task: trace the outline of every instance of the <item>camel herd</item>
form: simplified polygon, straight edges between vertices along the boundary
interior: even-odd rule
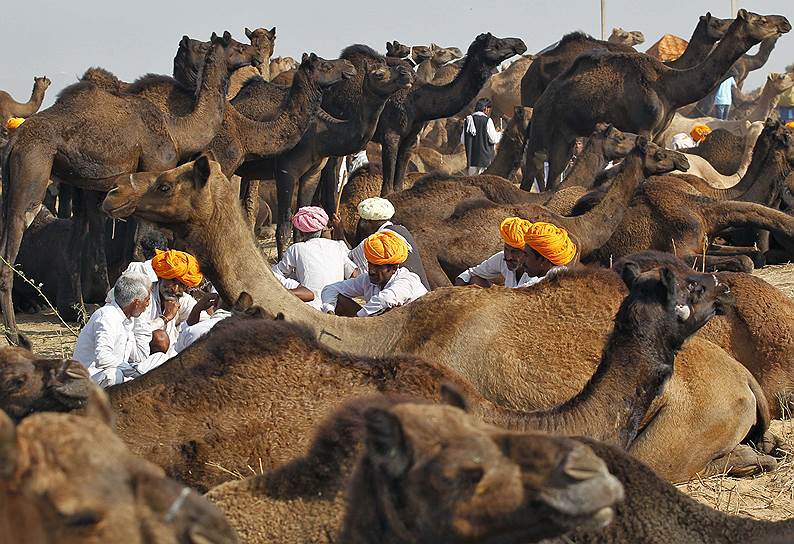
[[[743,477],[777,468],[781,443],[768,427],[794,410],[794,301],[749,271],[794,256],[794,129],[774,118],[776,96],[794,86],[794,74],[772,74],[755,94],[741,89],[749,71],[762,68],[776,42],[792,28],[785,17],[739,11],[733,20],[702,15],[682,55],[665,61],[636,50],[643,33],[616,29],[607,42],[576,32],[531,56],[523,40],[480,33],[466,49],[386,42],[385,55],[362,43],[344,48],[336,60],[305,52],[299,61],[275,55],[276,28],[245,29],[246,45],[225,32],[204,42],[185,36],[177,44],[173,76],[150,74],[126,83],[102,67],[91,67],[48,108],[37,113],[50,81],[38,77],[27,105],[0,92],[1,121],[21,117],[3,140],[0,305],[10,345],[0,350],[0,533],[11,542],[271,543],[525,543],[794,542],[794,519],[768,523],[718,512],[685,496],[671,484],[718,474]],[[103,302],[112,279],[136,256],[151,233],[193,253],[233,315],[179,355],[135,380],[101,390],[76,360],[40,357],[17,327],[14,309],[37,309],[41,292],[68,318],[85,303]],[[289,293],[273,275],[258,238],[272,218],[279,253],[293,242],[292,213],[313,201],[338,215],[349,240],[356,236],[358,202],[377,195],[388,198],[415,239],[432,292],[376,317],[347,318],[321,313]],[[497,225],[510,216],[563,227],[577,247],[572,264],[530,287],[451,287],[458,274],[503,249]],[[481,176],[460,175],[467,162],[460,145],[463,118],[482,95],[491,98],[504,133],[494,160]],[[704,117],[697,106],[731,70],[743,94],[731,121]],[[695,124],[714,128],[698,148],[668,150],[672,136]],[[339,177],[347,156],[364,151],[370,163]],[[27,291],[17,272],[43,284]],[[586,138],[580,152],[570,157],[575,139]]]

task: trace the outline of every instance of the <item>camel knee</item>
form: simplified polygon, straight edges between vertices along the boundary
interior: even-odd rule
[[[164,330],[155,330],[152,334],[152,339],[150,342],[150,353],[166,353],[170,346],[170,340],[167,334]]]

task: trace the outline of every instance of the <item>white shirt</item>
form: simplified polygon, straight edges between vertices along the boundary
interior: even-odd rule
[[[504,277],[504,286],[510,288],[520,287],[522,282],[530,281],[530,278],[525,272],[519,280],[516,277],[515,271],[509,269],[504,258],[504,250],[490,257],[478,265],[470,268],[463,272],[457,277],[465,282],[470,283],[472,274],[491,281],[500,277]]]
[[[201,337],[205,335],[216,325],[222,320],[233,315],[228,311],[219,309],[214,312],[210,318],[199,322],[189,327],[185,322],[182,326],[175,347],[176,353],[180,353]]]
[[[535,276],[531,277],[526,274],[525,273],[520,282],[515,286],[516,288],[523,287],[529,287],[534,285],[540,282],[545,279],[550,278],[562,271],[568,270],[567,266],[561,265],[563,266],[556,266],[552,268],[543,276]]]
[[[489,116],[486,126],[486,132],[490,143],[494,145],[500,142],[502,137],[502,133],[496,130],[492,119]],[[467,131],[473,136],[477,135],[473,120],[468,119],[474,115],[478,115],[485,116],[485,112],[474,112],[474,113],[466,118],[464,130],[461,136],[461,143],[465,143],[465,135]]]
[[[349,257],[358,269],[360,274],[366,274],[368,271],[368,262],[365,256],[363,247],[365,240],[362,240],[356,247],[349,251]],[[413,251],[413,249],[406,239],[398,233],[390,229],[389,230],[405,242],[409,248],[409,253]],[[387,230],[387,227],[393,225],[392,221],[387,221],[382,225],[380,226],[376,232]]]
[[[315,296],[314,300],[306,303],[318,309],[321,307],[320,298],[323,288],[330,284],[350,278],[357,265],[347,256],[350,251],[344,242],[322,238],[314,238],[306,241],[294,244],[287,249],[280,262],[272,267],[273,272],[286,288],[296,288],[288,286],[285,279],[293,279],[313,292]]]
[[[674,150],[686,149],[693,148],[697,146],[697,144],[694,140],[689,134],[683,133],[677,133],[672,137],[671,142],[671,149]]]
[[[73,358],[86,366],[92,379],[99,383],[107,376],[114,382],[113,376],[117,368],[138,362],[136,355],[136,337],[133,331],[133,319],[127,317],[114,300],[94,312],[87,323],[81,331],[76,344]],[[148,340],[146,348],[148,352]]]
[[[328,285],[322,292],[322,311],[331,313],[335,310],[337,299],[340,294],[350,298],[358,297],[363,298],[366,302],[357,314],[360,318],[379,313],[387,309],[406,304],[422,296],[428,292],[422,283],[418,275],[400,266],[381,291],[378,285],[372,284],[367,274],[361,274],[357,277]]]

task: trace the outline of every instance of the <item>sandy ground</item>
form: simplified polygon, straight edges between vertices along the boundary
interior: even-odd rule
[[[694,480],[678,488],[695,498],[720,510],[761,519],[776,520],[794,517],[794,420],[776,421],[772,425],[772,431],[783,439],[786,456],[781,461],[778,470],[752,478],[738,479],[722,477],[714,477],[704,480]],[[42,314],[17,316],[20,330],[30,338],[37,353],[52,357],[70,357],[76,338],[57,318],[51,311]],[[757,275],[784,291],[789,297],[794,298],[794,264],[769,267],[756,271]],[[275,257],[273,244],[264,244],[262,248],[271,259]]]

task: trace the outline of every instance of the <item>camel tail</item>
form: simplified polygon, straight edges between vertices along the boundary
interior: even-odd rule
[[[7,222],[8,212],[8,199],[10,183],[10,159],[14,144],[14,139],[13,136],[6,146],[3,153],[2,160],[2,195],[0,195],[0,240],[4,236],[5,230],[5,226]]]
[[[733,201],[724,201],[710,204],[703,210],[703,214],[707,221],[707,226],[709,237],[730,227],[737,228],[758,228],[780,233],[790,237],[794,235],[794,218],[780,211],[756,203]]]
[[[748,384],[756,400],[756,410],[757,416],[756,423],[751,427],[745,440],[753,444],[760,444],[762,441],[771,421],[771,412],[768,400],[763,390],[760,385],[751,373],[747,370]]]

